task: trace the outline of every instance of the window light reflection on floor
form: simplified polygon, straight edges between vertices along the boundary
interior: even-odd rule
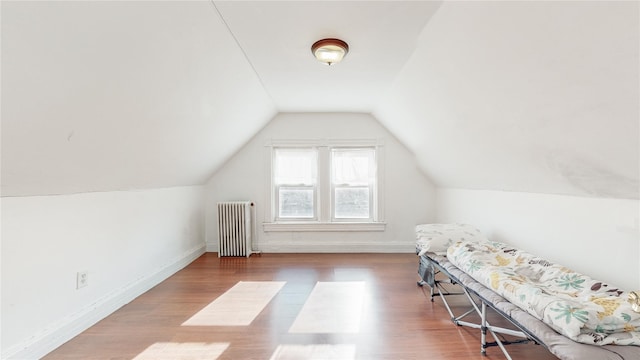
[[[183,360],[215,360],[229,347],[229,343],[183,343],[159,342],[151,345],[132,360],[174,360],[178,359]]]
[[[182,324],[184,326],[248,326],[269,303],[285,284],[285,282],[275,281],[241,281]]]
[[[359,281],[348,281],[344,282],[318,282],[311,293],[289,330],[289,333],[355,333],[359,332],[366,290],[365,282]]]
[[[279,345],[270,360],[345,360],[350,360],[355,359],[356,346],[351,344],[337,344],[333,345],[329,344],[313,344],[311,345]]]

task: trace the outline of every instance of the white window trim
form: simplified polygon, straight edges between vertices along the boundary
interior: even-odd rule
[[[270,170],[265,172],[265,194],[267,194],[265,201],[266,206],[263,227],[264,232],[312,232],[335,231],[385,231],[386,227],[384,215],[384,180],[385,176],[384,143],[382,139],[288,139],[284,140],[270,139],[265,144],[265,162]],[[276,221],[277,212],[273,189],[273,151],[274,147],[318,147],[318,164],[321,169],[328,169],[329,155],[328,149],[334,147],[375,147],[377,167],[376,206],[374,206],[372,215],[373,221],[332,221],[330,198],[331,188],[329,173],[319,173],[316,200],[318,204],[318,219],[310,221]]]

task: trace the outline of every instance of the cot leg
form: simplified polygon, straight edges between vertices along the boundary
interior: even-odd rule
[[[486,334],[487,330],[486,311],[486,305],[484,301],[482,301],[481,306],[481,353],[482,355],[486,355]]]
[[[501,350],[507,359],[508,360],[513,360],[509,354],[503,344],[498,337],[494,331],[496,328],[490,326],[487,321],[487,307],[486,303],[482,300],[481,313],[481,338],[482,348],[481,353],[486,356],[486,348],[489,346],[486,341],[487,329],[491,334],[496,342],[490,345],[497,345]],[[506,333],[515,333],[515,332],[503,329],[500,329]],[[520,334],[514,334],[517,336]]]

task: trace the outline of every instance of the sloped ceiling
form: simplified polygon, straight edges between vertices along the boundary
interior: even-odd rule
[[[194,2],[2,2],[2,196],[54,194],[166,187],[201,184],[276,114],[275,105],[212,4],[206,1]]]
[[[639,22],[637,2],[535,2],[345,1],[37,2],[2,2],[2,196],[14,196],[119,190],[201,184],[278,112],[370,112],[414,152],[423,171],[440,186],[637,199],[639,186],[638,65]],[[328,67],[314,61],[308,47],[322,37],[339,37],[350,43],[350,52],[343,63]]]
[[[424,30],[411,60],[407,63],[380,107],[373,114],[416,153],[422,168],[440,186],[471,189],[484,189],[637,199],[639,186],[639,22],[638,2],[447,2],[437,12]]]

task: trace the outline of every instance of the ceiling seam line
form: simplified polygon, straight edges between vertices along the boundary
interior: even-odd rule
[[[239,41],[224,18],[224,17],[220,11],[217,7],[214,0],[210,0],[210,2],[213,7],[226,28],[236,44],[241,51],[245,59],[250,66],[252,70],[256,76],[266,94],[268,95],[276,109],[278,108],[277,104],[271,94],[268,90],[263,81],[263,80],[250,60],[247,54],[241,45]]]

